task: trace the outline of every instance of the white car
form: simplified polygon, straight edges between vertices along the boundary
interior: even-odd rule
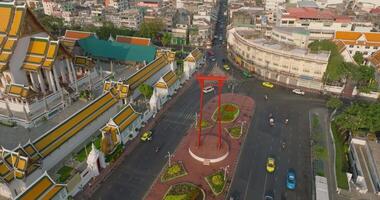
[[[305,92],[299,89],[295,89],[291,91],[294,93],[300,95],[304,95],[305,93]]]
[[[204,93],[208,93],[214,91],[214,87],[212,86],[208,86],[204,88],[203,91]]]

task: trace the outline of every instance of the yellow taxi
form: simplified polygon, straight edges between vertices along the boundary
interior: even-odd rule
[[[142,139],[140,140],[144,142],[147,141],[151,141],[152,139],[152,131],[147,131],[143,133],[140,139]]]
[[[275,159],[271,157],[268,157],[266,167],[267,172],[271,173],[275,171]]]
[[[263,82],[262,84],[264,87],[273,88],[274,86],[272,83],[268,82]]]

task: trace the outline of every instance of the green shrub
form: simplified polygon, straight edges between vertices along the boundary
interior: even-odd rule
[[[224,183],[224,182],[221,175],[220,174],[212,176],[212,178],[211,179],[213,184],[216,185],[220,185]]]
[[[172,166],[168,168],[168,173],[169,175],[173,175],[179,173],[181,171],[181,167],[177,164],[173,165]]]

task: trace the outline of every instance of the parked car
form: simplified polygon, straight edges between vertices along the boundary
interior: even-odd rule
[[[252,72],[247,71],[243,71],[243,76],[246,78],[251,78],[254,76],[250,73]]]
[[[305,92],[299,89],[295,89],[291,91],[294,93],[300,95],[304,95],[305,93]]]
[[[273,88],[274,86],[272,83],[268,82],[263,82],[262,84],[264,87]]]
[[[211,61],[214,62],[216,61],[216,58],[215,57],[211,57]]]
[[[208,93],[214,91],[214,87],[212,86],[208,86],[204,88],[203,91],[204,93]]]
[[[223,67],[227,72],[228,70],[229,72],[230,68],[228,64],[224,64]]]
[[[272,173],[275,171],[275,159],[272,157],[268,157],[266,167],[267,172]]]
[[[140,139],[142,140],[140,141],[146,142],[147,141],[151,141],[152,139],[152,131],[147,131],[143,133]]]
[[[287,173],[286,185],[287,189],[291,190],[295,190],[296,186],[296,174],[294,170],[293,169],[289,169]]]

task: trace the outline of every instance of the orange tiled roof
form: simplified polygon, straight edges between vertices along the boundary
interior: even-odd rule
[[[368,58],[368,59],[375,67],[380,68],[380,50],[379,50],[376,52]]]
[[[73,41],[86,38],[92,35],[95,35],[95,33],[91,32],[87,32],[71,30],[66,30],[66,31],[64,36],[66,40],[75,40]]]
[[[343,31],[337,31],[335,34],[334,40],[336,41],[338,40],[342,41],[345,45],[353,45],[372,46],[380,46],[380,33],[374,32],[367,32],[363,33],[359,32]],[[358,41],[360,40],[358,39],[362,37],[364,37],[364,41],[362,40]]]
[[[123,36],[117,35],[116,37],[116,41],[118,42],[131,44],[135,45],[148,46],[150,45],[150,38],[135,37],[127,36]]]

